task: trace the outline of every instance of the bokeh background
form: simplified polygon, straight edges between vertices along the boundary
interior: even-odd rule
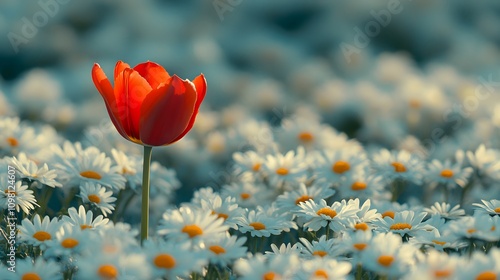
[[[161,148],[154,156],[167,166],[174,168],[185,190],[222,181],[232,152],[242,147],[237,137],[232,137],[231,130],[245,130],[249,119],[265,120],[278,127],[283,118],[299,115],[305,118],[315,118],[366,144],[391,148],[435,145],[427,151],[444,157],[453,153],[457,147],[474,149],[493,133],[497,133],[500,117],[498,98],[500,75],[500,1],[492,0],[476,1],[462,0],[448,1],[414,0],[389,1],[265,0],[86,0],[42,0],[36,1],[0,0],[0,114],[17,115],[23,120],[49,124],[56,128],[61,137],[91,145],[105,141],[112,143],[104,103],[91,82],[90,71],[93,63],[98,62],[110,76],[117,60],[123,60],[133,65],[148,60],[161,64],[171,73],[191,79],[201,73],[206,75],[209,89],[194,131],[185,139],[170,147]],[[355,45],[357,28],[362,30],[379,15],[388,11],[388,5],[398,5],[400,12],[392,15],[374,36],[368,36],[369,42],[347,59],[342,49],[343,44]],[[469,110],[460,110],[484,80],[489,81],[490,96]],[[452,138],[443,148],[436,143],[426,143],[435,128],[441,128]]]

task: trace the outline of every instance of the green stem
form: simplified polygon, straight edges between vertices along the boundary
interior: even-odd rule
[[[141,227],[141,244],[148,238],[149,218],[149,202],[150,180],[150,169],[152,150],[152,146],[144,146],[143,174],[142,191]]]
[[[355,277],[356,280],[362,280],[363,270],[362,266],[360,265],[362,264],[357,264],[356,268]]]

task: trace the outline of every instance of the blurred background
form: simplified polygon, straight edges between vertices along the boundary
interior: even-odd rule
[[[439,127],[457,139],[455,147],[448,143],[446,154],[458,146],[474,148],[487,137],[482,135],[499,124],[498,95],[490,94],[486,102],[477,98],[481,109],[465,110],[467,114],[453,109],[474,97],[474,91],[486,81],[491,91],[498,94],[500,77],[500,0],[475,1],[463,0],[448,1],[416,0],[386,1],[268,0],[85,0],[0,0],[0,114],[50,124],[65,138],[83,141],[90,126],[99,126],[109,119],[101,98],[92,83],[90,73],[93,63],[98,62],[110,77],[117,59],[133,65],[148,60],[161,64],[171,73],[191,79],[204,72],[208,81],[208,92],[194,134],[176,145],[178,150],[187,149],[196,150],[189,141],[194,141],[210,153],[210,162],[222,164],[231,154],[226,134],[211,133],[216,129],[234,127],[250,117],[270,121],[272,125],[278,125],[281,119],[296,114],[319,116],[321,121],[363,142],[394,148],[408,140],[408,134],[425,144],[433,129]],[[196,156],[191,156],[177,171],[181,179],[191,174]],[[215,176],[204,169],[191,185],[202,184]],[[180,152],[165,150],[170,159],[164,163],[170,167]],[[449,121],[454,116],[461,118],[460,131],[453,128],[459,121]],[[478,126],[481,120],[487,120],[487,126]]]

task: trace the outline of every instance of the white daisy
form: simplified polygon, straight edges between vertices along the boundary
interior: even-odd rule
[[[428,208],[424,208],[423,211],[427,212],[430,215],[435,215],[437,214],[444,218],[448,220],[452,220],[457,219],[465,215],[465,210],[461,209],[460,210],[460,205],[456,205],[452,208],[450,204],[444,202],[440,204],[439,202],[435,202],[432,206]]]
[[[151,163],[150,171],[151,193],[150,195],[153,196],[160,195],[165,196],[170,199],[172,199],[174,195],[176,190],[180,188],[181,184],[177,177],[175,169],[168,169],[159,163],[155,161]],[[142,167],[141,170],[140,175],[142,179]]]
[[[245,237],[237,238],[237,236],[232,236],[227,233],[223,233],[225,234],[221,234],[215,238],[207,241],[202,246],[210,253],[209,260],[210,263],[222,266],[226,266],[233,263],[237,259],[244,257],[247,253],[247,247],[243,246],[248,238]]]
[[[233,183],[229,185],[225,185],[222,187],[221,196],[224,197],[232,197],[236,198],[236,202],[240,207],[249,208],[254,208],[259,205],[271,204],[274,195],[274,191],[262,184],[240,183]]]
[[[494,199],[488,201],[486,200],[481,200],[482,204],[478,203],[473,203],[473,206],[475,206],[475,212],[478,213],[482,213],[492,215],[500,215],[500,200]]]
[[[399,152],[395,151],[391,152],[385,149],[381,149],[378,153],[373,156],[373,167],[375,170],[377,175],[380,175],[391,180],[401,179],[415,183],[420,185],[422,178],[423,164],[421,159],[404,150]]]
[[[265,256],[261,254],[257,254],[247,259],[240,259],[235,262],[234,267],[235,272],[240,275],[239,279],[243,280],[266,279],[292,279],[299,264],[299,258],[295,255],[292,254],[288,255],[269,255]]]
[[[492,149],[486,149],[485,145],[480,145],[475,152],[469,151],[466,152],[467,157],[471,165],[477,170],[479,175],[488,178],[492,179],[496,181],[500,180],[500,151]]]
[[[456,275],[458,275],[460,280],[473,279],[483,280],[484,279],[498,279],[500,276],[500,265],[495,257],[499,257],[500,253],[497,248],[493,248],[489,255],[485,255],[484,253],[477,251],[473,253],[471,258],[467,261],[463,261],[460,265],[457,266],[457,270]]]
[[[452,233],[448,230],[443,230],[443,234],[439,231],[419,231],[414,237],[409,240],[409,243],[421,247],[431,247],[439,251],[443,251],[445,249],[451,249],[455,250],[460,249],[465,247],[469,244],[463,241],[456,235]]]
[[[297,229],[297,225],[286,215],[276,213],[276,211],[265,209],[259,206],[256,210],[251,210],[247,212],[245,216],[239,218],[237,222],[239,226],[239,231],[243,233],[249,232],[252,236],[263,237],[261,236],[268,237],[271,235],[279,235],[282,231],[288,232],[292,229]]]
[[[261,155],[254,151],[247,151],[243,153],[241,152],[235,152],[232,156],[235,163],[234,168],[237,173],[249,173],[253,174],[258,177],[262,175],[262,166],[265,160]]]
[[[476,215],[472,216],[467,216],[460,219],[451,221],[448,228],[450,233],[460,238],[467,239],[476,239],[488,241],[497,241],[500,239],[500,235],[497,227],[500,216],[496,216],[491,217],[488,215]]]
[[[28,189],[28,185],[22,184],[24,182],[20,181],[15,182],[14,187],[14,192],[10,187],[9,189],[10,184],[6,174],[2,174],[0,177],[0,209],[8,209],[11,202],[12,201],[8,201],[13,199],[16,209],[18,213],[21,209],[24,213],[29,214],[31,210],[35,210],[35,206],[39,207],[35,198],[32,190]]]
[[[48,241],[54,240],[61,226],[61,222],[56,218],[51,219],[47,216],[45,216],[42,221],[40,217],[37,213],[33,218],[33,222],[26,218],[22,220],[21,225],[18,226],[19,233],[19,237],[22,241],[35,246],[42,245],[42,246],[48,243]]]
[[[224,225],[223,226],[224,220],[216,215],[206,211],[192,209],[187,207],[182,207],[177,210],[172,210],[165,212],[158,228],[158,234],[167,236],[174,239],[183,241],[190,240],[197,242],[208,240],[219,234],[227,231],[229,227]]]
[[[41,168],[33,161],[29,159],[24,153],[20,153],[17,158],[15,156],[11,160],[11,164],[15,167],[17,172],[22,179],[27,179],[31,181],[35,181],[53,188],[58,187],[62,187],[62,184],[55,180],[57,175],[55,170],[49,170],[48,164],[44,164]]]
[[[338,184],[337,188],[340,194],[340,197],[345,199],[352,198],[369,199],[367,198],[390,199],[390,195],[385,189],[386,184],[385,183],[382,176],[370,175],[364,171],[358,172],[353,172],[346,175],[344,180]]]
[[[448,279],[457,279],[459,278],[457,273],[458,267],[462,264],[459,258],[454,255],[450,255],[431,250],[426,254],[424,261],[418,263],[414,269],[408,275],[403,278],[409,280],[416,280],[427,279],[431,280]]]
[[[104,187],[97,183],[89,182],[84,182],[80,187],[80,193],[79,195],[84,203],[89,203],[93,206],[97,207],[102,213],[105,217],[109,214],[111,214],[114,209],[114,202],[118,199],[112,196],[113,192],[108,190]]]
[[[299,147],[296,152],[292,150],[283,155],[284,154],[277,153],[273,155],[267,155],[266,160],[263,167],[271,185],[279,187],[283,184],[288,185],[293,185],[305,181],[307,175],[306,172],[308,167],[305,158],[306,157],[304,148]]]
[[[142,161],[141,157],[134,155],[127,155],[122,151],[117,150],[113,148],[111,151],[112,156],[119,174],[125,177],[129,185],[132,189],[137,190],[137,187],[142,184]]]
[[[402,236],[406,235],[410,236],[414,236],[417,232],[422,230],[427,231],[435,230],[436,229],[429,225],[422,224],[423,219],[425,218],[426,214],[425,212],[418,213],[418,214],[413,211],[403,211],[395,214],[394,218],[386,217],[374,222],[377,227],[376,231],[387,232],[391,232],[399,234]]]
[[[338,242],[339,246],[339,251],[352,254],[352,259],[354,264],[358,264],[360,260],[360,256],[361,252],[367,248],[371,243],[372,235],[373,237],[372,231],[363,231],[359,230],[354,233],[343,235],[341,240]]]
[[[354,172],[359,172],[363,170],[368,163],[365,154],[355,150],[326,150],[316,157],[314,170],[317,179],[322,181],[331,182],[337,185],[340,181],[345,179],[346,176]]]
[[[52,260],[45,261],[42,257],[38,257],[37,259],[33,260],[30,258],[16,260],[16,270],[14,274],[10,280],[25,280],[29,279],[52,280],[56,280],[63,279],[62,268],[58,263]],[[3,272],[6,274],[11,272]]]
[[[278,207],[279,211],[284,212],[292,211],[293,212],[300,210],[299,206],[301,202],[305,202],[309,200],[312,200],[317,202],[321,199],[327,199],[335,194],[335,190],[331,189],[325,184],[318,184],[316,183],[310,186],[300,183],[298,187],[294,190],[288,191],[281,195],[276,199],[276,203]]]
[[[166,242],[162,240],[155,241],[147,240],[144,244],[144,249],[147,261],[152,270],[152,274],[155,278],[163,277],[166,279],[177,279],[177,277],[188,277],[193,272],[201,273],[203,268],[208,262],[208,254],[198,251],[193,251],[189,242]]]
[[[265,253],[266,255],[273,254],[292,254],[299,255],[303,248],[303,246],[299,243],[297,243],[293,245],[290,243],[287,244],[283,243],[279,247],[275,244],[274,243],[270,245],[271,249],[271,251],[266,251]]]
[[[83,230],[88,229],[95,229],[105,225],[109,222],[109,219],[105,218],[101,215],[98,216],[94,219],[93,217],[94,215],[92,211],[86,211],[83,205],[80,205],[78,211],[74,207],[68,208],[68,215],[62,215],[61,221],[66,224],[79,227]]]
[[[428,165],[426,173],[426,180],[431,183],[431,187],[433,188],[440,184],[444,186],[448,189],[454,189],[457,185],[463,188],[467,185],[470,176],[473,172],[473,169],[471,167],[467,167],[463,168],[460,162],[453,164],[448,160],[442,162],[436,159],[431,162]]]
[[[151,271],[151,266],[149,266],[146,260],[146,256],[141,253],[126,252],[128,253],[111,255],[103,254],[92,254],[83,256],[78,259],[78,269],[74,275],[75,279],[80,280],[93,279],[98,280],[121,279],[150,279]]]
[[[369,230],[373,227],[373,223],[377,220],[381,219],[381,214],[377,213],[377,209],[370,209],[371,203],[369,199],[367,200],[360,206],[360,199],[349,200],[348,203],[353,205],[358,210],[357,215],[358,219],[350,221],[347,227],[353,230],[360,230],[365,231]]]
[[[234,229],[238,229],[237,222],[238,218],[244,216],[245,210],[239,207],[236,203],[236,199],[232,197],[227,197],[223,200],[218,194],[215,197],[209,200],[200,200],[200,208],[204,211],[209,212],[215,215],[224,220],[224,225]]]
[[[340,246],[337,243],[335,239],[328,239],[324,234],[316,241],[314,240],[311,242],[305,238],[299,238],[303,248],[301,251],[301,256],[307,259],[312,259],[318,257],[336,257],[343,253],[339,250]]]
[[[321,259],[307,260],[302,262],[295,278],[293,279],[304,280],[310,280],[308,279],[317,280],[323,279],[330,280],[336,280],[349,279],[348,275],[351,271],[352,265],[347,262],[339,262],[333,259],[323,258],[319,258]]]
[[[56,165],[61,171],[61,177],[66,180],[68,185],[76,186],[81,185],[85,182],[100,184],[107,187],[115,189],[124,189],[126,180],[122,175],[118,173],[119,169],[115,166],[112,167],[112,161],[103,153],[96,151],[96,149],[88,149],[79,154],[73,159],[64,159],[62,163],[57,163]]]
[[[319,203],[310,200],[305,202],[301,202],[300,205],[301,210],[297,211],[297,216],[305,219],[306,221],[304,227],[311,231],[317,231],[322,228],[327,226],[336,232],[344,231],[347,225],[352,221],[359,219],[356,215],[359,210],[352,204],[348,204],[344,199],[340,202],[334,202],[330,207],[323,198]]]
[[[86,231],[82,230],[78,227],[75,227],[69,224],[66,224],[60,227],[62,228],[56,233],[56,238],[51,240],[47,242],[48,249],[44,252],[44,256],[51,257],[67,257],[79,255],[83,252],[88,249],[89,243],[92,240],[90,234],[97,234],[90,231]]]

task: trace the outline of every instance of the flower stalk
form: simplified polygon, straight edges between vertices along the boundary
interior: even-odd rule
[[[148,237],[149,221],[149,204],[150,182],[150,170],[152,150],[152,146],[144,146],[143,172],[142,189],[142,193],[141,216],[141,246],[145,239],[146,241]]]

